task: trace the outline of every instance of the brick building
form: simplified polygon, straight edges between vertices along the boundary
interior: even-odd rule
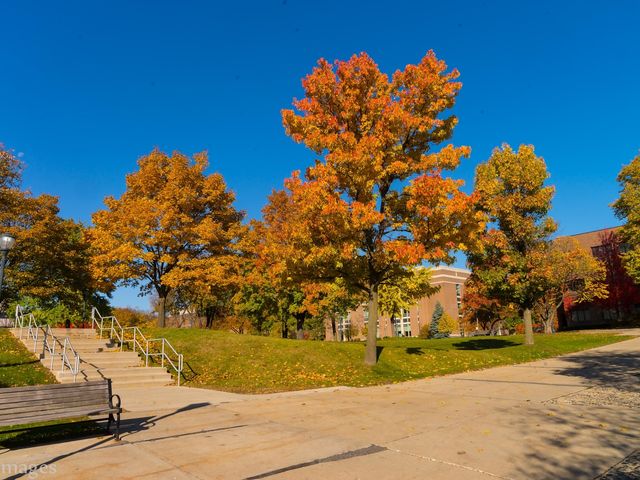
[[[572,235],[571,237],[577,240],[579,244],[597,258],[604,263],[606,270],[606,281],[609,292],[608,298],[576,304],[565,304],[558,312],[559,325],[561,329],[567,329],[597,326],[614,326],[632,321],[640,312],[640,288],[633,282],[624,269],[620,255],[627,248],[620,241],[618,234],[620,227],[613,227]]]
[[[403,310],[397,319],[391,320],[388,315],[380,315],[378,323],[378,337],[407,336],[418,336],[421,328],[430,322],[436,303],[440,302],[445,312],[455,319],[461,319],[461,304],[464,293],[465,280],[470,276],[469,270],[451,267],[433,267],[432,284],[440,287],[439,291],[429,297],[423,297],[412,307],[408,310]],[[364,304],[336,322],[336,327],[339,338],[347,340],[364,338],[363,328],[368,322],[368,305]],[[334,340],[334,336],[331,321],[325,322],[326,340]]]

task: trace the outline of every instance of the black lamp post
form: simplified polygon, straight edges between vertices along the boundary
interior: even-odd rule
[[[2,291],[4,276],[4,270],[7,260],[8,253],[14,246],[16,241],[14,237],[8,234],[2,234],[0,237],[0,252],[1,256],[0,261],[0,294]]]

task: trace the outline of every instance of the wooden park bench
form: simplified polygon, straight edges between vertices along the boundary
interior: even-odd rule
[[[0,388],[0,426],[18,426],[55,420],[65,420],[82,417],[108,415],[107,431],[110,431],[111,423],[115,421],[115,439],[119,441],[120,415],[122,411],[120,396],[112,394],[111,379],[104,379],[95,381],[7,388]]]

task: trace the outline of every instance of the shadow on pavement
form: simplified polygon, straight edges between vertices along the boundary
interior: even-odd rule
[[[627,414],[634,413],[627,421],[625,414],[615,407],[592,407],[565,405],[527,409],[529,414],[521,416],[517,423],[508,425],[514,434],[513,442],[526,441],[528,446],[525,462],[514,462],[514,469],[518,474],[508,476],[512,478],[543,479],[594,479],[605,473],[608,469],[638,447],[640,420],[635,412],[627,409]]]
[[[640,478],[640,469],[637,456],[631,456],[621,468],[634,470],[632,475],[618,474],[614,465],[637,450],[640,445],[640,416],[637,407],[626,406],[615,400],[607,404],[604,398],[598,399],[598,388],[588,388],[579,392],[562,396],[536,408],[521,407],[530,411],[530,415],[521,416],[521,420],[513,428],[517,437],[530,440],[527,462],[527,468],[517,467],[518,472],[525,478],[556,478],[621,479]],[[640,396],[640,353],[598,351],[561,357],[562,364],[554,373],[559,376],[583,378],[593,387],[604,387],[608,396],[617,390],[628,394]],[[583,452],[578,458],[562,453],[572,451]],[[582,403],[582,397],[592,395],[590,404]]]
[[[615,388],[621,390],[640,393],[640,354],[618,353],[608,353],[600,352],[596,355],[590,354],[566,356],[561,359],[572,364],[558,370],[557,374],[565,376],[582,378],[587,380],[594,385]]]
[[[121,441],[127,442],[126,437],[134,433],[151,428],[161,421],[169,417],[185,412],[200,408],[206,407],[212,405],[208,402],[201,402],[188,405],[166,414],[159,416],[151,416],[136,418],[124,419],[121,423]],[[25,472],[20,472],[6,478],[6,480],[16,480],[20,478],[32,478],[33,474],[48,466],[52,465],[74,455],[103,446],[111,442],[113,438],[110,434],[107,438],[102,438],[91,444],[70,452],[56,456],[37,465],[30,465],[29,471]],[[146,440],[146,441],[157,440],[165,438],[171,438],[184,435],[175,435]],[[233,428],[238,428],[245,425],[233,426]],[[212,431],[223,430],[225,429],[212,429]],[[118,445],[118,443],[114,443],[111,445]]]

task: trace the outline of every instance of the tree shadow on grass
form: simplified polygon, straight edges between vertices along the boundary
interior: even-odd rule
[[[0,363],[0,368],[14,367],[24,365],[39,363],[40,361],[36,359],[32,360],[29,360],[21,362],[11,363]]]
[[[410,347],[406,348],[406,353],[412,355],[424,355],[424,353],[422,349],[422,347]]]
[[[481,339],[474,339],[466,340],[451,344],[456,350],[470,350],[474,351],[503,348],[522,345],[520,343],[509,340],[493,338],[485,338]]]

